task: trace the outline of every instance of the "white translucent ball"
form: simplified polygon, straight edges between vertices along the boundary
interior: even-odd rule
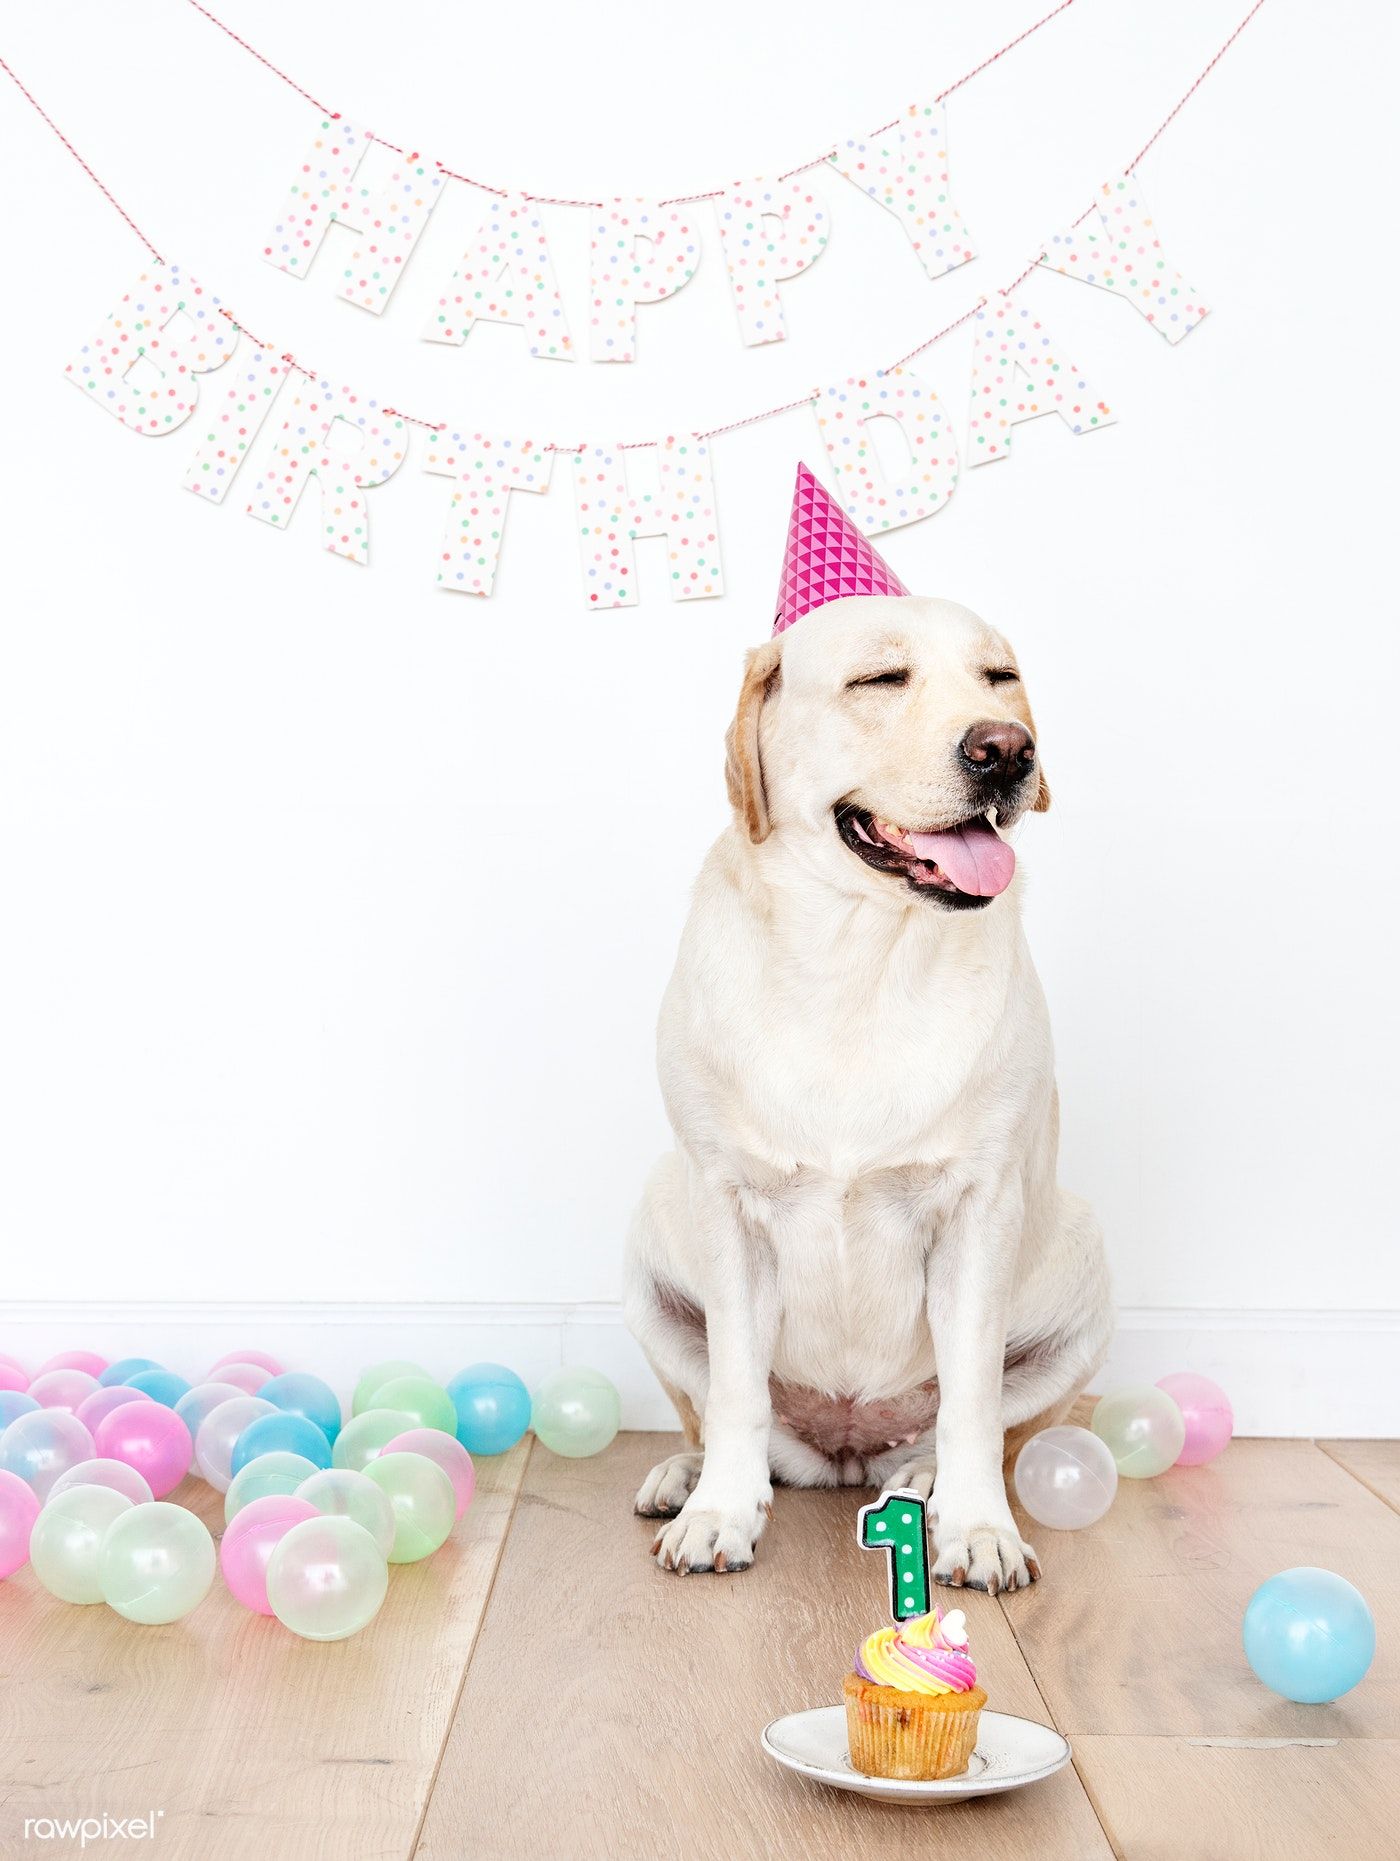
[[[1016,1494],[1024,1508],[1036,1522],[1053,1529],[1072,1530],[1092,1525],[1104,1516],[1115,1498],[1119,1474],[1112,1451],[1098,1435],[1079,1427],[1063,1425],[1045,1429],[1028,1440],[1018,1455],[1013,1475]]]

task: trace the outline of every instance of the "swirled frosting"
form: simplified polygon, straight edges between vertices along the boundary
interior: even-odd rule
[[[901,1624],[880,1629],[866,1639],[856,1651],[855,1673],[864,1680],[903,1691],[935,1695],[969,1691],[976,1685],[977,1671],[967,1652],[966,1616],[960,1609],[943,1616],[936,1606],[930,1613]]]

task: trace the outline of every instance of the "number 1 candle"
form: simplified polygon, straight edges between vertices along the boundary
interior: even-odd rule
[[[898,1489],[859,1509],[856,1538],[862,1547],[882,1550],[887,1554],[891,1615],[898,1622],[929,1613],[931,1600],[927,1548],[925,1502],[916,1492]]]

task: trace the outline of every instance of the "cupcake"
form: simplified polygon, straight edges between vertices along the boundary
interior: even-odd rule
[[[942,1616],[936,1607],[929,1613],[871,1634],[858,1648],[853,1672],[843,1682],[853,1768],[868,1776],[925,1781],[950,1778],[965,1772],[975,1746],[980,1712],[988,1697],[976,1683],[976,1669],[968,1654],[965,1618],[961,1610]]]

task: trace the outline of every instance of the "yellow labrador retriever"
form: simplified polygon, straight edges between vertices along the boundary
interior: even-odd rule
[[[1000,1590],[1025,1585],[1040,1573],[1007,1505],[1003,1448],[1061,1417],[1104,1357],[1112,1318],[1100,1231],[1088,1205],[1057,1186],[1057,1103],[1047,1011],[1020,925],[1014,853],[1001,834],[1050,802],[1027,698],[1008,642],[966,609],[941,600],[860,596],[833,601],[750,655],[727,750],[733,821],[705,861],[659,1022],[659,1076],[677,1144],[652,1175],[628,1243],[627,1320],[679,1409],[691,1448],[654,1468],[636,1498],[638,1513],[667,1520],[652,1549],[665,1569],[733,1571],[749,1566],[772,1501],[772,1484],[908,1486],[932,1497],[939,1581]]]

